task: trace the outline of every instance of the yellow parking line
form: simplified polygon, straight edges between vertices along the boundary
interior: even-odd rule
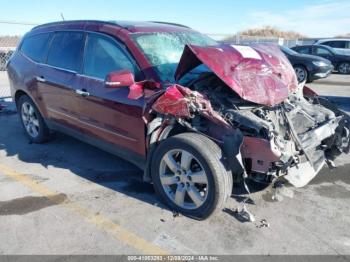
[[[80,206],[68,198],[64,203],[67,208],[76,214],[82,217],[99,228],[105,231],[109,234],[114,238],[140,251],[145,254],[160,255],[165,255],[168,253],[159,247],[149,242],[137,235],[125,229],[121,226],[115,223],[109,219],[103,216],[85,208]],[[45,186],[36,182],[28,176],[18,173],[10,168],[4,165],[0,164],[0,171],[7,176],[25,185],[35,192],[47,198],[53,202],[57,202],[57,199],[52,197],[58,193],[53,191]]]

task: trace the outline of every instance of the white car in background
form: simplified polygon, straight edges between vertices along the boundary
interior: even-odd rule
[[[343,54],[350,55],[350,38],[346,39],[342,39],[338,38],[339,39],[333,38],[335,39],[323,39],[319,40],[314,44],[319,45],[324,45],[329,46],[333,48],[338,51],[338,52]]]

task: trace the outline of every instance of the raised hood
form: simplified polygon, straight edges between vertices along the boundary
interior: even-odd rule
[[[187,73],[199,65],[204,64],[209,68],[234,91],[241,97],[246,100],[259,104],[273,106],[280,103],[286,99],[290,92],[294,92],[297,88],[297,80],[293,68],[287,59],[280,50],[278,46],[268,45],[240,46],[222,44],[215,46],[209,46],[203,47],[192,45],[186,45],[175,74],[175,79],[179,80]]]

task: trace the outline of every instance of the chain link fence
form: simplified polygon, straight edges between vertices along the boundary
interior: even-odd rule
[[[0,71],[4,71],[6,63],[16,48],[21,38],[22,37],[16,36],[0,36]]]
[[[4,106],[6,103],[7,99],[11,96],[10,91],[7,75],[5,69],[6,71],[6,64],[9,59],[16,48],[21,38],[22,37],[14,36],[1,36],[1,33],[0,36],[0,111],[2,111]]]
[[[11,95],[9,83],[6,71],[6,64],[9,59],[19,43],[23,35],[36,25],[34,23],[26,22],[8,21],[4,21],[0,19],[0,112],[3,111],[1,108],[6,105],[8,109],[12,108],[13,104],[10,97]]]
[[[259,36],[239,35],[236,35],[232,36],[228,36],[223,38],[222,42],[230,44],[245,45],[260,43],[267,44],[275,44],[289,47],[293,47],[293,46],[305,44],[306,40],[302,39],[286,39],[279,37],[263,37]]]
[[[35,23],[28,22],[8,21],[0,20],[0,73],[6,69],[6,63],[9,59],[12,54],[15,50],[20,41],[22,36],[28,31],[36,25]]]

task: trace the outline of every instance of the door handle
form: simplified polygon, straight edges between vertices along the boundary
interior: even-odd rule
[[[46,81],[44,77],[42,76],[36,76],[36,80],[39,82],[45,83]]]
[[[77,92],[75,93],[84,97],[86,97],[90,95],[91,94],[84,89],[80,90],[81,89],[78,89],[74,92]]]

